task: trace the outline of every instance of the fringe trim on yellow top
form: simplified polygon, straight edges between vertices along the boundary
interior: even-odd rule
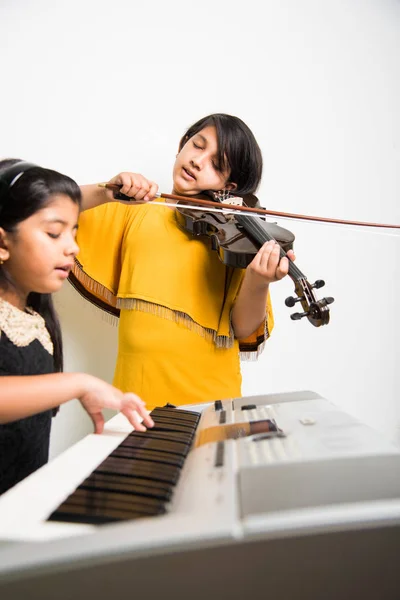
[[[165,318],[171,321],[184,325],[202,337],[211,341],[219,348],[232,348],[234,340],[234,334],[231,322],[230,323],[230,337],[219,335],[213,330],[202,326],[193,320],[190,316],[183,312],[179,311],[175,311],[167,307],[136,298],[118,298],[108,289],[93,279],[83,271],[82,267],[77,259],[76,260],[69,278],[70,282],[79,293],[97,307],[107,312],[111,315],[110,323],[117,326],[120,310],[137,310],[155,315],[161,318]]]
[[[232,325],[231,328],[231,333],[230,337],[218,335],[214,330],[204,327],[197,323],[186,314],[180,311],[175,311],[164,306],[133,298],[126,298],[122,299],[118,298],[117,304],[120,309],[133,310],[137,310],[153,314],[159,317],[164,318],[177,323],[182,324],[202,337],[211,341],[219,348],[232,348],[234,337]]]

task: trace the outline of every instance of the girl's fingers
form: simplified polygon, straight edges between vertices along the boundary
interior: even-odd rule
[[[137,194],[139,194],[141,199],[149,192],[151,187],[150,182],[146,178],[139,174],[126,172],[124,172],[111,179],[109,183],[115,183],[121,186],[120,193],[132,197],[136,198]]]
[[[140,201],[144,199],[144,198],[148,193],[148,188],[147,186],[145,187],[139,188],[137,192],[135,192],[134,196],[135,200]]]
[[[261,256],[260,266],[263,272],[266,272],[272,276],[274,276],[276,270],[279,262],[279,253],[280,249],[278,244],[268,242],[268,247],[267,247],[263,253],[262,258]]]
[[[141,415],[143,419],[143,423],[148,427],[150,427],[150,428],[154,426],[154,422],[152,418],[149,414],[148,411],[145,411],[146,414],[142,413],[139,409],[138,411],[140,415]]]
[[[120,192],[123,193],[127,195],[129,190],[132,186],[132,179],[131,174],[127,173],[121,173],[114,178],[110,180],[110,183],[116,183],[116,184],[121,186]]]
[[[104,418],[102,413],[101,412],[97,412],[95,413],[91,413],[90,416],[93,422],[96,434],[100,434],[103,432],[104,426]]]
[[[295,261],[296,257],[293,250],[289,250],[287,253],[288,258],[292,261]]]
[[[134,184],[131,183],[133,182],[129,182],[121,186],[120,193],[130,197],[134,197],[137,192],[139,188],[139,187]]]
[[[154,422],[145,406],[145,404],[139,397],[132,393],[126,393],[124,397],[124,401],[127,402],[128,406],[131,411],[135,411],[143,419],[143,423],[148,427],[154,427]]]
[[[119,390],[111,385],[100,380],[94,380],[95,386],[94,390],[89,391],[80,398],[82,405],[93,421],[95,431],[96,435],[102,433],[104,429],[104,418],[102,412],[104,408],[116,409],[124,415],[135,429],[139,431],[146,431],[146,427],[153,427],[154,423],[142,399],[133,393],[123,393]]]
[[[158,191],[158,186],[157,184],[153,182],[149,182],[150,184],[150,189],[146,196],[144,198],[145,201],[149,201],[149,200],[153,199]]]
[[[260,250],[256,256],[257,260],[255,260],[253,265],[256,269],[258,273],[264,277],[266,275],[273,277],[279,261],[279,246],[273,241],[269,241],[262,246]]]
[[[120,193],[133,198],[138,201],[148,201],[155,197],[158,190],[158,185],[142,176],[141,174],[124,172],[109,180],[109,183],[114,183],[121,186]]]
[[[289,260],[294,260],[295,256],[292,250],[288,251],[287,256],[280,258],[280,253],[281,249],[279,244],[274,240],[272,240],[267,242],[262,246],[250,265],[251,271],[257,275],[261,276],[264,280],[268,280],[271,282],[281,279],[287,275],[289,268]]]
[[[146,431],[146,427],[141,423],[137,413],[135,410],[131,410],[131,409],[126,408],[121,411],[129,421],[136,431]]]
[[[123,393],[123,401],[127,403],[130,403],[130,408],[135,409],[138,407],[145,407],[145,402],[138,396],[132,392],[125,392],[127,393]]]
[[[276,270],[276,275],[278,280],[279,280],[286,276],[288,272],[289,266],[289,260],[287,257],[283,257],[280,262],[278,267]]]
[[[269,242],[267,242],[260,248],[253,260],[251,264],[255,270],[262,268],[261,267],[261,265],[266,259],[267,261],[272,250],[273,245]]]

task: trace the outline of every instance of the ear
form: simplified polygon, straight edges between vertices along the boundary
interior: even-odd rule
[[[235,191],[233,190],[237,189],[237,184],[233,182],[229,182],[225,185],[225,189],[229,191]]]
[[[0,226],[0,260],[4,262],[5,261],[9,259],[10,255],[10,253],[8,247],[8,235],[6,231],[2,228]]]

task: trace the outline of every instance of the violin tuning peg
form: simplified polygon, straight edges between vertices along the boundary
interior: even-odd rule
[[[314,284],[310,287],[318,289],[323,287],[324,285],[325,287],[325,281],[323,280],[316,280]]]
[[[285,299],[285,305],[289,307],[293,307],[294,306],[296,302],[300,301],[303,298],[295,298],[291,296]]]
[[[302,313],[295,313],[289,316],[293,320],[299,320],[306,316],[308,316],[309,313],[308,312],[304,312]]]
[[[326,297],[325,300],[326,304],[328,305],[334,302],[334,298],[332,297]]]
[[[292,297],[287,297],[285,300],[285,305],[288,307],[293,307],[295,304],[295,299]]]

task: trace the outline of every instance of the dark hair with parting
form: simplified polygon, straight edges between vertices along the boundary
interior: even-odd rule
[[[229,167],[230,171],[229,180],[237,184],[236,193],[241,194],[254,194],[261,180],[263,164],[261,151],[253,134],[247,125],[237,117],[226,114],[216,113],[205,117],[193,124],[186,132],[180,141],[179,152],[187,141],[206,127],[214,126],[217,132],[218,146],[218,168],[222,170]]]
[[[8,159],[0,161],[0,227],[11,233],[17,231],[18,225],[51,202],[51,196],[58,194],[64,194],[80,207],[81,203],[81,195],[80,188],[74,180],[67,176],[54,171],[24,162],[19,159]],[[27,304],[43,317],[52,340],[54,347],[54,365],[55,371],[63,371],[63,359],[61,329],[53,304],[51,294],[32,292],[28,295]],[[6,288],[13,284],[8,278],[4,265],[0,265],[0,287]]]

